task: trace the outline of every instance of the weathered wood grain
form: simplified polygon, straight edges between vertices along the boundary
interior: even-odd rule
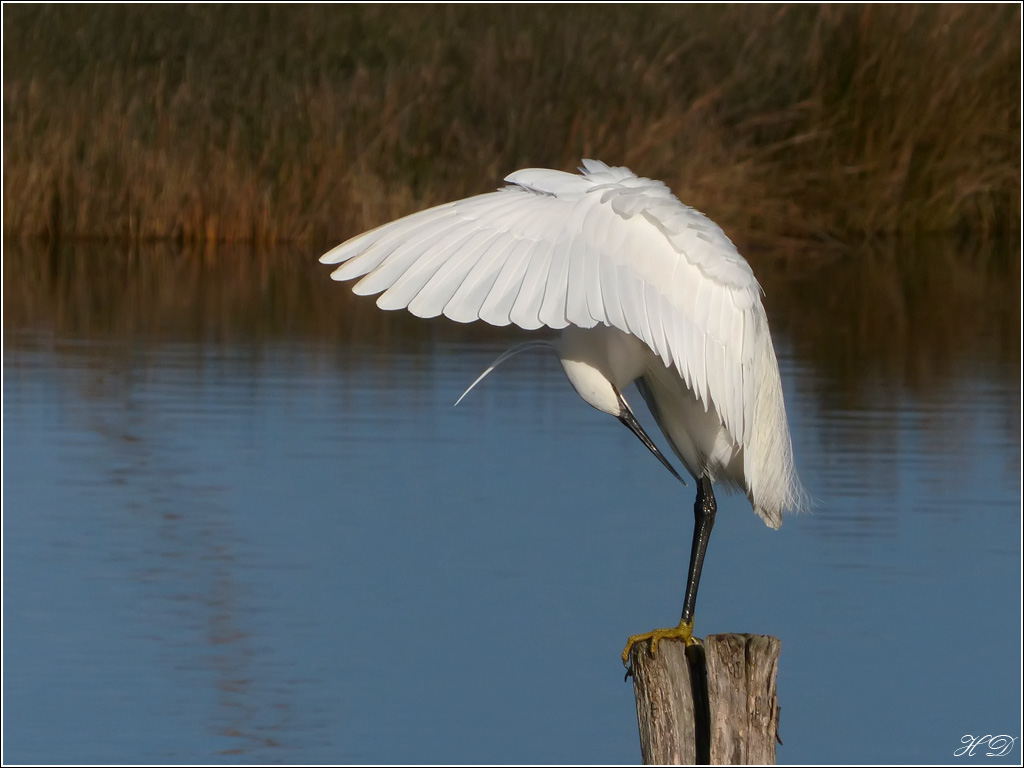
[[[660,642],[656,656],[650,656],[649,643],[637,643],[631,654],[642,759],[645,764],[700,764],[710,760],[710,764],[774,764],[779,710],[777,695],[777,665],[782,643],[775,637],[745,634],[710,635],[700,648],[691,648],[688,655],[683,642],[668,640]],[[703,723],[701,703],[705,684],[710,710],[710,724]],[[701,680],[706,669],[706,683]]]

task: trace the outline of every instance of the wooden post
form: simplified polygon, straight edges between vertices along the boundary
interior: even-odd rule
[[[724,634],[708,636],[702,645],[688,648],[678,640],[661,640],[656,657],[650,656],[649,641],[635,645],[630,657],[633,673],[643,764],[753,764],[774,765],[779,711],[776,689],[777,667],[781,644],[778,638],[763,635]]]

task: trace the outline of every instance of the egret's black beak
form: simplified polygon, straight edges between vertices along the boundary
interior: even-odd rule
[[[635,434],[640,440],[673,476],[686,486],[686,483],[664,456],[645,431],[638,421],[628,405],[620,394],[618,394],[620,409],[619,420]]]

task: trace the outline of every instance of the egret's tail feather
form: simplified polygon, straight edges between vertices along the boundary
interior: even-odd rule
[[[545,340],[530,340],[516,345],[502,353],[465,391],[454,404],[456,407],[472,389],[501,364],[510,358],[520,353],[529,349],[544,347],[554,348],[552,342]]]

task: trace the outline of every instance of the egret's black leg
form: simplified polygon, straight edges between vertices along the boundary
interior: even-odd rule
[[[683,624],[692,626],[695,603],[705,555],[717,511],[717,507],[711,482],[706,475],[702,475],[697,484],[698,493],[694,505],[694,513],[695,521],[688,576],[681,619]]]
[[[704,559],[717,508],[710,480],[705,474],[697,481],[698,492],[694,507],[695,521],[693,541],[682,616],[679,626],[675,628],[660,629],[647,633],[630,637],[622,654],[623,663],[629,668],[629,657],[632,647],[639,641],[650,640],[650,653],[656,653],[658,642],[663,639],[681,639],[689,646],[695,643],[692,637],[694,608]]]

